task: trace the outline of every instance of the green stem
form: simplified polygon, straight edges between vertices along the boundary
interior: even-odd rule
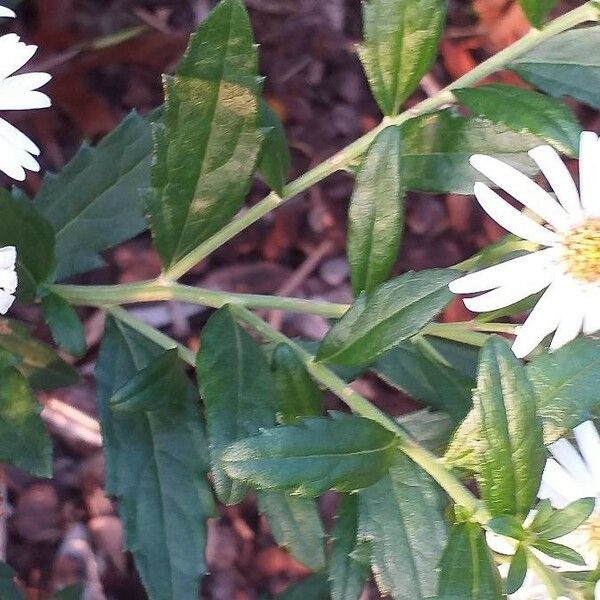
[[[240,294],[223,292],[158,280],[152,280],[128,284],[99,286],[56,285],[51,289],[72,304],[90,306],[103,306],[142,302],[165,301],[173,300],[216,308],[220,308],[226,304],[237,304],[257,309],[280,310],[318,315],[328,318],[340,318],[350,307],[344,304],[337,304],[321,301],[274,296],[251,294]]]
[[[127,325],[165,349],[177,348],[180,358],[190,366],[195,367],[195,353],[183,345],[166,335],[157,330],[150,325],[139,319],[123,308],[115,306],[116,307],[104,307],[105,312]]]
[[[433,111],[455,100],[452,90],[473,85],[482,79],[504,68],[516,59],[546,40],[587,21],[599,20],[598,8],[589,2],[584,5],[567,13],[551,22],[542,30],[533,29],[528,34],[505,49],[479,65],[432,97],[420,102],[412,108],[396,116],[385,118],[380,125],[325,161],[286,186],[281,196],[273,192],[265,198],[197,247],[165,271],[164,276],[170,280],[177,280],[214,251],[245,229],[282,204],[339,170],[348,166],[365,152],[380,131],[389,126],[401,124],[410,119]]]
[[[297,344],[242,306],[237,305],[230,307],[238,319],[246,323],[266,339],[276,343],[285,343],[293,349],[301,360],[310,374],[315,380],[338,396],[355,413],[377,422],[398,436],[401,450],[438,482],[453,500],[484,522],[488,520],[488,516],[480,501],[450,472],[436,456],[418,444],[396,421],[359,394],[349,385],[323,364],[315,361],[314,357]]]

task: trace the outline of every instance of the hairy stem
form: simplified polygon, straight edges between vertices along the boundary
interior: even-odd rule
[[[202,243],[167,270],[164,275],[168,280],[177,280],[202,260],[242,231],[276,208],[335,172],[348,166],[365,152],[380,131],[389,126],[401,124],[410,119],[436,110],[445,105],[454,101],[452,90],[471,86],[487,76],[503,69],[516,59],[546,40],[587,21],[594,21],[600,18],[598,6],[590,1],[582,6],[567,13],[551,22],[542,30],[532,29],[528,34],[505,49],[479,65],[432,97],[421,102],[412,108],[394,117],[386,117],[380,125],[351,144],[330,158],[287,185],[280,196],[273,192],[257,204]]]
[[[313,356],[284,335],[242,306],[235,305],[230,308],[239,320],[244,322],[266,339],[276,343],[284,343],[291,347],[302,361],[310,375],[319,383],[337,395],[355,413],[377,422],[398,436],[401,450],[438,482],[453,500],[483,521],[487,521],[488,516],[480,501],[450,472],[436,456],[421,446],[391,417],[376,407],[323,364],[315,361]]]

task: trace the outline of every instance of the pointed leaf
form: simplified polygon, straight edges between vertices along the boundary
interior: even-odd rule
[[[539,550],[548,556],[555,559],[573,564],[574,565],[585,567],[586,563],[585,559],[576,551],[570,547],[554,542],[543,540],[536,540],[532,542],[532,546]]]
[[[134,376],[122,387],[117,390],[110,400],[111,409],[119,412],[130,413],[141,411],[152,411],[168,405],[172,397],[184,397],[188,383],[185,378],[181,378],[181,371],[178,361],[178,349],[174,348],[166,351],[151,362]]]
[[[492,515],[526,515],[538,491],[545,460],[545,449],[543,444],[541,423],[536,414],[535,395],[524,367],[501,338],[492,337],[481,350],[477,386],[474,398],[474,408],[458,429],[446,454],[446,460],[462,466],[466,463],[476,471],[482,497]]]
[[[225,472],[231,477],[250,484],[259,489],[285,489],[294,495],[317,496],[329,489],[351,492],[371,485],[384,475],[397,453],[397,439],[395,435],[373,421],[356,416],[333,412],[330,418],[306,418],[293,425],[262,430],[259,434],[233,444],[223,453],[221,460]]]
[[[423,76],[428,72],[437,54],[437,48],[441,36],[446,14],[446,3],[442,0],[369,0],[363,4],[364,42],[358,51],[373,93],[383,113],[387,115],[397,114],[402,104],[415,89]]]
[[[445,496],[429,476],[407,457],[399,456],[386,477],[360,494],[359,538],[372,543],[372,569],[380,591],[391,596],[395,600],[421,600],[434,597],[437,590],[437,567],[447,540],[447,533],[443,515]]]
[[[300,417],[321,415],[323,409],[321,393],[317,385],[308,374],[304,365],[289,345],[281,343],[275,348],[272,358],[272,371],[278,394],[278,417],[283,424],[292,424]]]
[[[403,147],[403,182],[408,190],[435,193],[454,193],[472,195],[475,181],[487,181],[469,163],[470,156],[477,153],[482,153],[493,156],[529,175],[537,173],[536,167],[526,152],[544,142],[530,133],[515,133],[505,126],[493,123],[485,119],[473,117],[460,117],[450,109],[408,120],[401,127]]]
[[[388,127],[379,134],[370,147],[357,174],[355,186],[348,213],[348,237],[347,254],[350,267],[353,291],[356,296],[362,291],[370,292],[388,278],[396,260],[400,244],[404,220],[404,191],[401,178],[401,147],[400,130],[396,127]]]
[[[504,597],[502,593],[502,582],[491,553],[486,542],[485,535],[479,525],[472,523],[461,523],[453,527],[448,544],[440,563],[441,570],[437,600],[500,600]]]
[[[578,156],[581,128],[573,112],[566,106],[554,99],[533,91],[502,84],[492,84],[474,88],[457,89],[452,91],[460,102],[476,115],[505,126],[516,132],[527,132],[551,144],[558,150],[572,156]],[[534,0],[536,4],[540,1]]]
[[[416,400],[434,408],[446,412],[457,422],[464,418],[472,406],[471,395],[471,390],[474,386],[474,380],[440,361],[436,360],[424,351],[418,343],[408,342],[380,357],[372,368],[385,382],[399,389]]]
[[[533,522],[531,528],[540,539],[552,540],[567,535],[576,529],[588,519],[594,510],[595,506],[595,498],[582,498],[571,503],[564,508],[553,511],[543,522]]]
[[[501,515],[491,519],[487,524],[488,527],[498,534],[503,536],[512,538],[516,540],[523,540],[525,537],[525,533],[519,519],[511,515]]]
[[[286,183],[291,163],[291,157],[284,127],[276,114],[265,101],[261,100],[259,104],[259,124],[265,133],[259,160],[259,169],[268,185],[281,196]]]
[[[165,352],[162,348],[121,323],[109,318],[97,363],[98,407],[102,427],[106,461],[107,492],[119,498],[119,511],[125,527],[126,546],[133,554],[137,567],[151,600],[177,600],[197,597],[200,577],[206,570],[204,555],[206,540],[206,521],[214,512],[213,500],[205,475],[207,468],[207,451],[199,409],[199,398],[188,380],[184,395],[169,395],[168,401],[155,410],[131,413],[112,411],[109,402],[114,393]],[[186,376],[180,365],[179,379],[186,382]]]
[[[274,425],[277,403],[273,382],[264,353],[256,341],[237,324],[229,308],[224,307],[213,314],[202,331],[200,350],[197,356],[197,373],[200,391],[205,406],[208,436],[210,444],[212,471],[217,497],[226,504],[235,504],[242,500],[246,491],[245,487],[240,481],[231,481],[224,472],[220,459],[223,451],[231,444],[258,432],[259,428]]]
[[[538,413],[544,423],[544,437],[547,445],[565,435],[576,426],[592,417],[594,409],[600,405],[600,340],[587,337],[580,337],[561,349],[535,357],[529,364],[527,370],[528,376],[534,387],[537,399]]]
[[[600,43],[600,25],[571,30],[552,37],[523,55],[509,66],[527,81],[547,93],[555,97],[570,96],[595,108],[600,108],[600,55],[597,50]]]
[[[241,0],[223,0],[200,25],[196,33],[192,35],[187,51],[174,77],[165,77],[165,104],[163,124],[155,129],[155,158],[152,170],[152,192],[147,199],[153,238],[164,268],[168,268],[217,231],[238,212],[248,191],[256,165],[261,144],[261,136],[258,124],[258,98],[260,83],[257,74],[257,53],[247,12]]]
[[[557,2],[557,0],[519,0],[519,2],[528,19],[533,26],[539,29],[543,26],[544,21]]]
[[[344,316],[332,327],[320,346],[316,359],[342,365],[353,366],[367,364],[417,333],[437,315],[448,303],[452,297],[447,285],[460,274],[456,271],[440,269],[432,269],[419,272],[409,272],[381,285],[366,297],[360,297]]]
[[[31,201],[21,192],[16,191],[12,194],[0,187],[0,213],[3,217],[0,221],[0,247],[15,246],[17,250],[17,256],[16,267],[18,279],[17,296],[22,302],[32,302],[37,296],[37,286],[50,280],[54,266],[54,234],[50,225],[35,207]]]
[[[50,292],[42,298],[42,307],[45,319],[50,329],[53,338],[56,344],[61,347],[72,356],[79,358],[86,352],[86,347],[85,332],[77,314],[71,305],[65,301],[62,297],[52,292]]]
[[[76,384],[79,378],[76,370],[60,358],[52,348],[32,337],[30,328],[18,321],[5,318],[0,320],[0,347],[19,358],[20,362],[17,366],[19,370],[28,380],[32,387],[39,389],[52,389]]]
[[[369,563],[365,564],[357,560],[352,556],[359,545],[358,537],[358,495],[342,495],[339,505],[335,523],[332,533],[332,545],[329,572],[329,578],[331,582],[331,594],[332,600],[359,600],[363,590],[365,582],[369,575]]]
[[[138,189],[148,186],[152,140],[150,123],[133,112],[122,121],[118,127],[93,148],[84,144],[76,155],[59,174],[48,174],[44,179],[42,187],[35,200],[35,205],[50,222],[56,234],[57,276],[60,279],[101,266],[103,262],[98,253],[135,236],[146,228],[143,203]]]
[[[284,492],[276,491],[261,491],[257,493],[258,511],[267,518],[273,536],[279,545],[285,548],[300,562],[313,571],[321,571],[325,566],[324,542],[325,534],[316,502],[312,499],[291,496]]]
[[[40,416],[41,408],[28,382],[16,368],[9,367],[0,372],[0,462],[7,463],[39,477],[52,477],[52,442],[43,422]]]
[[[523,584],[527,571],[527,554],[526,547],[520,543],[511,561],[505,585],[505,591],[509,594],[514,594]]]

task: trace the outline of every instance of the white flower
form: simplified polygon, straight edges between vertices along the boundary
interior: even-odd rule
[[[556,195],[557,200],[532,180],[512,167],[490,156],[474,155],[470,163],[480,172],[515,198],[547,224],[543,225],[513,207],[487,185],[477,182],[473,191],[485,211],[503,227],[519,237],[540,245],[542,249],[463,277],[450,284],[450,289],[456,294],[486,293],[464,300],[465,304],[472,312],[486,312],[509,306],[532,295],[545,290],[523,326],[519,330],[512,349],[518,357],[525,357],[548,335],[554,332],[550,349],[557,349],[572,340],[582,331],[589,335],[600,329],[600,141],[595,133],[585,131],[580,138],[579,191],[565,165],[550,146],[538,147],[528,152],[542,171]]]
[[[554,508],[563,508],[572,502],[582,498],[596,498],[595,508],[590,517],[574,531],[553,541],[567,546],[577,551],[586,561],[586,567],[580,567],[539,554],[540,559],[548,565],[564,571],[593,570],[597,567],[600,560],[600,437],[593,423],[588,421],[575,428],[573,432],[578,448],[563,438],[548,446],[553,457],[548,459],[544,471],[538,497],[542,499],[548,499]],[[525,582],[518,592],[509,596],[510,600],[543,600],[548,597],[545,588],[534,572],[528,572]],[[600,581],[595,587],[595,600],[600,600]]]
[[[46,73],[29,73],[13,75],[28,62],[36,51],[38,46],[24,44],[16,34],[9,34],[0,37],[0,111],[37,109],[50,106],[50,98],[36,89],[46,84],[52,77]],[[38,156],[40,152],[37,146],[26,136],[5,120],[0,118],[0,171],[17,180],[25,180],[25,169],[39,171],[40,167],[34,156]],[[14,12],[4,7],[0,7],[0,17],[15,17]]]
[[[12,305],[15,299],[14,294],[17,288],[17,274],[15,269],[16,257],[16,248],[12,246],[0,248],[0,314],[5,314]]]

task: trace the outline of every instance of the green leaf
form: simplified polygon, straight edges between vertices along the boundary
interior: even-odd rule
[[[554,542],[539,539],[532,542],[532,546],[552,558],[570,563],[576,565],[586,567],[586,561],[580,554],[570,547]]]
[[[32,337],[30,328],[21,322],[5,318],[0,320],[0,347],[12,354],[20,359],[18,366],[19,371],[27,378],[32,386],[37,389],[51,389],[68,386],[77,383],[79,376],[76,370],[60,358],[52,348]]]
[[[529,150],[543,143],[539,138],[528,133],[515,133],[506,127],[478,117],[462,117],[455,114],[451,108],[409,120],[401,126],[401,135],[403,143],[403,182],[408,190],[435,193],[455,193],[472,195],[475,181],[487,181],[468,163],[471,155],[481,153],[493,156],[529,175],[537,173],[537,168],[527,154]]]
[[[446,455],[447,461],[460,465],[464,464],[465,454],[469,459],[469,466],[475,470],[481,494],[492,516],[509,514],[523,516],[527,514],[538,491],[546,456],[542,435],[542,425],[536,414],[535,395],[524,367],[501,338],[491,337],[481,351],[477,387],[474,397],[474,408],[456,432]]]
[[[476,377],[479,354],[479,348],[451,340],[429,336],[423,336],[419,343],[420,345],[427,344],[431,351],[436,353],[440,361],[473,381]]]
[[[22,192],[16,191],[11,195],[7,190],[0,188],[0,212],[2,216],[0,223],[0,247],[15,246],[17,250],[16,268],[18,277],[17,298],[24,302],[31,302],[36,299],[38,285],[47,281],[51,277],[54,266],[54,235],[51,226],[36,209],[33,204]]]
[[[3,562],[0,562],[0,597],[4,600],[24,600],[25,597],[15,583],[15,579],[16,575],[13,569],[7,564]]]
[[[571,503],[564,508],[553,511],[543,522],[533,522],[530,529],[536,533],[537,537],[548,540],[552,540],[568,534],[575,530],[587,520],[593,512],[595,505],[595,498],[582,498]]]
[[[388,278],[396,260],[400,244],[404,222],[404,192],[401,176],[401,147],[400,130],[396,127],[388,127],[378,134],[365,156],[357,175],[348,215],[348,231],[347,254],[354,294],[358,295],[363,291],[369,293]]]
[[[332,534],[332,546],[330,559],[329,576],[331,584],[331,594],[332,600],[359,600],[363,590],[365,582],[369,575],[369,563],[365,564],[355,559],[353,555],[359,545],[358,537],[358,495],[354,494],[341,497]]]
[[[197,373],[201,396],[204,401],[211,456],[212,472],[217,495],[224,504],[235,504],[242,500],[246,492],[245,486],[240,481],[231,481],[224,472],[220,459],[223,450],[231,444],[258,432],[260,428],[274,425],[277,405],[277,400],[271,375],[264,353],[256,341],[237,324],[229,308],[224,307],[213,314],[202,331],[200,351],[197,356]]]
[[[273,377],[278,394],[279,406],[277,411],[279,419],[283,424],[293,424],[299,417],[310,416],[319,416],[322,412],[322,398],[318,385],[313,381],[295,352],[288,345],[281,343],[275,349],[272,356],[272,366]]]
[[[485,539],[485,534],[479,525],[474,523],[461,523],[453,526],[449,540],[440,563],[441,570],[437,600],[499,600],[503,599],[501,578]]]
[[[197,396],[189,380],[183,396],[172,394],[159,409],[132,413],[112,411],[109,401],[113,394],[164,353],[163,349],[143,336],[109,317],[97,362],[98,408],[102,426],[106,461],[107,493],[118,497],[120,514],[125,528],[126,546],[133,554],[137,567],[151,600],[177,600],[197,597],[200,577],[206,570],[204,555],[206,540],[206,519],[214,515],[213,499],[205,475],[207,468],[207,452]],[[186,382],[186,375],[179,364],[179,378]]]
[[[509,594],[514,594],[523,584],[527,571],[527,553],[526,548],[523,544],[519,544],[510,564],[509,570],[505,584],[505,591]]]
[[[230,477],[250,484],[259,489],[284,489],[295,495],[317,496],[329,489],[345,492],[352,492],[370,485],[379,480],[387,471],[397,452],[397,439],[395,435],[373,421],[357,416],[331,412],[331,418],[306,418],[293,425],[262,430],[259,434],[233,444],[223,453],[221,460],[224,470]]]
[[[186,379],[181,377],[181,370],[178,362],[179,358],[177,347],[166,351],[151,362],[134,376],[122,387],[117,390],[110,399],[111,408],[117,412],[130,413],[152,411],[162,408],[169,404],[172,397],[184,397],[187,392],[186,389],[189,384]]]
[[[381,481],[359,493],[359,539],[372,543],[372,569],[380,591],[391,596],[395,600],[420,600],[433,597],[437,589],[437,567],[447,541],[447,533],[443,515],[446,499],[442,492],[429,476],[407,457],[400,455],[385,477]]]
[[[454,424],[450,418],[445,413],[439,412],[432,412],[427,409],[422,409],[397,418],[398,423],[423,446],[434,452],[444,449],[454,428]]]
[[[600,26],[596,26],[564,32],[551,38],[523,55],[509,66],[527,81],[547,93],[555,97],[570,96],[600,110],[600,55],[597,50],[600,44]]]
[[[258,167],[268,185],[281,196],[286,183],[291,163],[291,158],[285,130],[279,118],[266,102],[261,99],[259,106],[259,124],[265,133],[259,159]]]
[[[369,0],[363,4],[363,24],[365,41],[359,49],[359,54],[373,93],[383,113],[387,115],[397,114],[402,104],[415,89],[434,62],[446,15],[446,3],[442,0]]]
[[[279,545],[287,549],[293,557],[313,571],[319,571],[325,568],[324,540],[325,535],[316,502],[312,499],[292,496],[280,491],[261,491],[257,493],[258,511],[266,517],[274,538]]]
[[[238,212],[250,187],[262,141],[258,121],[258,100],[260,81],[257,75],[257,49],[253,42],[252,29],[242,0],[223,0],[200,25],[196,33],[192,35],[186,54],[173,77],[165,77],[165,95],[164,124],[155,128],[155,156],[151,178],[153,188],[147,200],[153,238],[164,268],[168,268],[217,231]]]
[[[591,418],[593,409],[600,405],[600,340],[596,338],[581,337],[555,352],[540,355],[531,360],[527,368],[528,376],[534,387],[537,399],[538,413],[544,423],[544,441],[548,444],[563,436],[579,424]]]
[[[122,121],[118,127],[94,147],[84,144],[75,156],[59,174],[48,174],[44,179],[42,187],[35,200],[35,205],[50,222],[56,234],[57,276],[60,279],[101,266],[103,262],[98,253],[135,236],[146,228],[143,203],[138,190],[148,185],[152,142],[150,123],[133,112]]]
[[[521,6],[531,24],[536,28],[540,29],[543,25],[546,18],[558,0],[518,0]]]
[[[22,374],[15,367],[8,367],[0,372],[0,462],[8,463],[18,468],[40,477],[52,477],[52,442],[43,422],[40,416],[41,408],[29,384]]]
[[[81,357],[86,351],[86,347],[85,332],[77,314],[71,305],[60,296],[52,292],[48,292],[42,299],[42,307],[46,323],[48,324],[55,343],[71,355],[77,358]]]
[[[471,397],[471,390],[474,386],[475,381],[443,363],[436,360],[423,350],[419,343],[408,342],[379,358],[372,368],[385,382],[399,389],[416,400],[434,408],[447,412],[457,424],[468,412],[472,406]]]
[[[567,107],[554,99],[536,92],[505,84],[492,84],[475,88],[453,89],[454,94],[462,104],[477,116],[507,127],[518,133],[527,132],[547,142],[560,151],[572,156],[578,156],[581,128],[573,112]],[[540,4],[540,0],[534,0],[535,5]]]
[[[418,272],[408,272],[379,286],[368,296],[361,296],[348,311],[331,329],[320,346],[316,359],[348,366],[355,366],[370,363],[390,349],[399,346],[402,342],[416,334],[438,314],[453,299],[447,285],[460,274],[456,271],[440,269],[432,269]]]
[[[525,534],[521,522],[515,517],[511,515],[503,515],[492,518],[487,525],[496,533],[503,536],[512,538],[516,540],[524,540]]]
[[[276,600],[330,600],[330,594],[329,583],[325,574],[315,574],[300,582],[291,586],[282,593],[275,596]]]

